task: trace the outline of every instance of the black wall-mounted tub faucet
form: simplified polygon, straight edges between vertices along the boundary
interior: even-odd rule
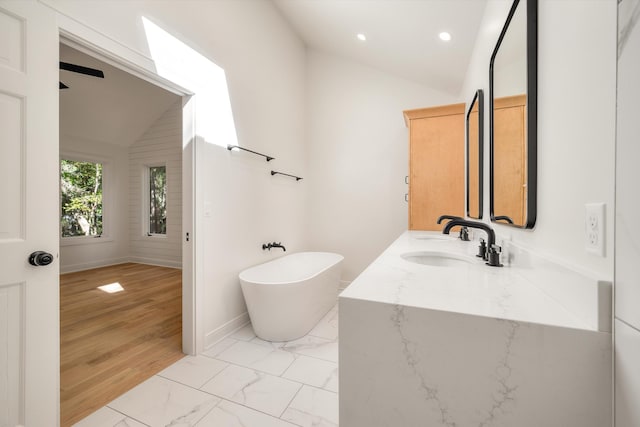
[[[286,248],[279,242],[272,242],[274,243],[263,244],[262,247],[263,250],[271,250],[271,248],[280,248],[284,251],[286,252]]]

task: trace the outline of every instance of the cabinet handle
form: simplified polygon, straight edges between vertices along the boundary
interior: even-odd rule
[[[405,193],[405,202],[408,202],[408,193]]]
[[[405,184],[409,184],[409,177],[407,176],[405,176]]]

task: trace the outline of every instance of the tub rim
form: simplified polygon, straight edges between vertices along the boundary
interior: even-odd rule
[[[295,285],[305,281],[313,279],[322,273],[339,264],[344,260],[344,256],[335,252],[317,251],[306,251],[302,252],[298,252],[290,253],[268,261],[244,269],[237,275],[242,285],[248,284],[249,285],[264,285],[268,286],[287,285]],[[316,254],[331,255],[336,257],[335,261],[314,272],[310,275],[298,280],[292,281],[262,281],[248,280],[243,277],[247,272],[271,263],[276,263],[285,258],[294,256],[300,254]]]

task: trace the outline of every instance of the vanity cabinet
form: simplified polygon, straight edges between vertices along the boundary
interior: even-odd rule
[[[476,245],[434,232],[406,231],[394,242],[339,295],[339,396],[340,426],[393,427],[437,426],[444,427],[612,427],[612,384],[611,283],[578,272],[510,243],[511,264],[502,268],[489,267],[475,257]],[[421,258],[458,257],[459,264],[448,266],[411,261],[411,253]],[[628,393],[627,407],[637,407],[637,397]],[[624,361],[627,367],[636,362],[631,351]],[[621,344],[630,349],[628,340]]]
[[[409,230],[440,230],[443,226],[436,223],[438,216],[445,214],[454,215],[463,217],[465,208],[464,177],[465,154],[464,150],[465,112],[465,103],[404,111],[405,123],[409,130],[409,196],[408,200]]]

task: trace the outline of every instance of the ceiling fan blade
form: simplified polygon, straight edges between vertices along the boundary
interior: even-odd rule
[[[59,62],[60,69],[77,73],[84,74],[100,78],[104,78],[104,74],[103,71],[97,69],[86,67],[64,62]]]
[[[59,89],[68,89],[69,87],[63,83],[61,82],[59,82]]]

